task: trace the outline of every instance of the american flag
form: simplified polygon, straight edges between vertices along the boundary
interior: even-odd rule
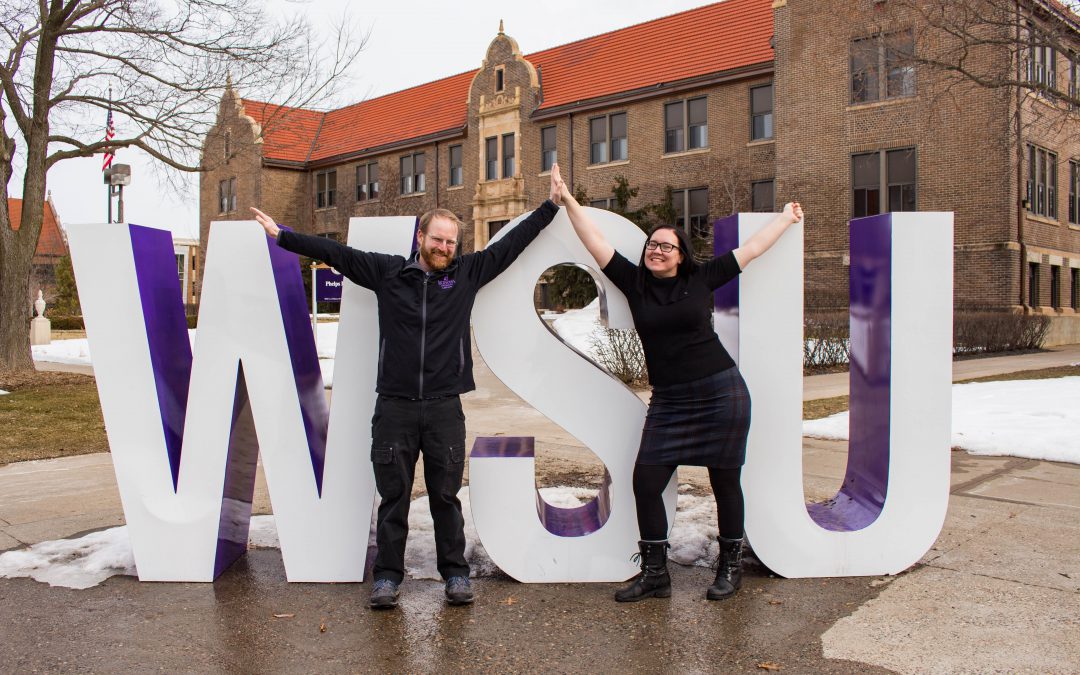
[[[106,128],[104,140],[107,142],[112,140],[115,135],[115,130],[111,108],[108,111]],[[114,158],[114,154],[111,148],[106,148],[103,160],[102,171],[104,171],[110,167]]]

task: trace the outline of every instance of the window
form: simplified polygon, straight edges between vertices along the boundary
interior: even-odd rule
[[[502,92],[505,87],[505,68],[501,66],[495,70],[495,92]]]
[[[854,201],[853,208],[853,217],[876,215],[881,212],[880,163],[879,152],[854,155],[852,168]]]
[[[357,166],[356,171],[356,200],[361,201],[377,199],[379,195],[379,174],[378,165],[375,161]]]
[[[503,178],[509,178],[515,176],[515,134],[511,133],[502,135],[502,162]]]
[[[488,240],[490,241],[495,235],[495,234],[511,221],[507,220],[500,220],[498,221],[490,221],[488,224]]]
[[[628,159],[627,124],[627,117],[626,113],[620,113],[609,116],[611,133],[610,150],[611,152],[610,161],[622,161]]]
[[[590,164],[597,164],[609,162],[626,160],[628,156],[627,129],[627,118],[626,113],[617,113],[590,119],[589,123],[590,145]]]
[[[1050,270],[1051,274],[1050,279],[1050,292],[1051,296],[1050,301],[1051,307],[1056,308],[1054,309],[1060,308],[1060,276],[1061,267],[1058,265],[1051,265]]]
[[[1029,293],[1028,304],[1032,307],[1039,307],[1039,264],[1035,262],[1029,262],[1028,284],[1029,288]]]
[[[425,158],[424,153],[414,153],[400,158],[401,175],[400,180],[400,194],[406,194],[424,192],[426,187],[425,180]]]
[[[1044,37],[1035,24],[1028,23],[1028,40],[1027,79],[1031,84],[1051,89],[1056,88],[1056,50],[1052,47],[1041,43]]]
[[[336,202],[336,170],[333,170],[316,173],[316,208],[327,208],[335,206]]]
[[[595,164],[602,163],[607,161],[607,117],[590,119],[590,163]]]
[[[771,84],[750,88],[751,106],[751,140],[771,139],[773,135],[773,85]]]
[[[183,254],[175,254],[176,262],[177,264],[178,278],[182,285],[183,286],[185,280],[184,278],[186,270],[185,257]]]
[[[915,211],[917,207],[916,150],[913,148],[859,154],[852,156],[853,217],[871,216],[886,212]]]
[[[685,101],[680,101],[666,104],[664,109],[665,131],[665,153],[679,152],[688,149],[693,149],[707,147],[707,101],[706,96]]]
[[[609,210],[611,210],[614,205],[614,198],[604,198],[602,199],[596,199],[590,200],[588,205],[591,207]]]
[[[449,186],[458,186],[463,185],[462,145],[455,145],[449,147]]]
[[[219,182],[219,213],[228,213],[237,209],[236,194],[236,177]]]
[[[557,161],[557,130],[555,126],[550,126],[541,129],[541,153],[542,161],[541,172],[550,171],[552,167]]]
[[[1080,161],[1069,161],[1070,170],[1068,206],[1068,218],[1070,223],[1076,224],[1080,224]]]
[[[1080,269],[1074,268],[1071,271],[1071,307],[1075,310],[1080,310]]]
[[[490,137],[485,140],[485,180],[494,180],[498,179],[498,141],[497,137]]]
[[[1027,210],[1032,213],[1055,219],[1058,217],[1056,188],[1057,184],[1057,155],[1045,149],[1032,145],[1028,145],[1028,171],[1026,184]]]
[[[698,189],[678,190],[672,190],[672,203],[675,213],[675,226],[682,228],[692,235],[701,235],[708,226],[709,221],[708,208],[708,188],[699,188]]]
[[[888,198],[888,211],[895,212],[916,211],[916,172],[915,153],[914,149],[889,151],[886,153]]]
[[[769,180],[765,181],[752,182],[751,201],[752,212],[773,212],[775,209],[774,184],[774,180]]]
[[[914,49],[913,33],[909,30],[895,33],[876,35],[852,41],[850,48],[851,103],[863,103],[902,97],[913,96],[915,92]]]

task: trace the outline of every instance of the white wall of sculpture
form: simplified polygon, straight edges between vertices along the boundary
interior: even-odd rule
[[[377,320],[373,293],[347,282],[342,301],[332,406],[327,406],[296,257],[267,240],[257,223],[213,223],[207,251],[197,336],[189,345],[169,232],[127,224],[71,226],[69,239],[114,465],[140,580],[212,581],[245,551],[257,455],[261,454],[289,581],[362,581],[375,492],[368,448],[377,361]],[[747,537],[761,561],[787,577],[892,574],[914,564],[932,545],[943,523],[948,498],[951,361],[952,214],[911,212],[851,221],[852,377],[850,454],[844,485],[830,502],[807,505],[803,495],[801,426],[803,253],[802,225],[791,228],[771,251],[716,295],[716,328],[748,382],[754,405],[744,482]],[[599,274],[562,212],[516,262],[478,295],[472,319],[478,348],[492,371],[523,399],[579,439],[604,463],[607,479],[596,500],[572,510],[546,504],[535,489],[532,438],[515,437],[511,419],[502,437],[477,439],[470,458],[471,504],[478,535],[495,564],[520,581],[622,581],[636,572],[628,557],[637,538],[631,475],[645,407],[632,392],[577,354],[544,327],[532,307],[533,287],[543,270],[567,261],[593,269],[610,327],[632,327],[624,296]],[[407,255],[412,247],[416,218],[352,218],[348,240],[355,248]],[[636,261],[645,237],[635,226],[614,213],[592,211],[616,249]],[[736,247],[772,216],[742,213],[715,223],[717,250]],[[675,481],[664,495],[674,516]]]

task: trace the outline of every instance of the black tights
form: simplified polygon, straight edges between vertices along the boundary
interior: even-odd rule
[[[633,482],[640,536],[643,541],[658,541],[667,539],[668,525],[662,494],[677,467],[669,466],[636,464],[633,476]],[[717,505],[719,535],[729,539],[738,539],[743,536],[744,508],[740,479],[741,467],[726,469],[708,467],[709,478]]]

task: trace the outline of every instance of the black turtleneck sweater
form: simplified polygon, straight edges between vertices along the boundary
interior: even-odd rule
[[[736,277],[741,271],[732,251],[699,265],[691,275],[659,279],[646,269],[640,269],[617,252],[602,271],[626,296],[643,348],[650,381],[654,386],[664,386],[694,381],[736,365],[718,339],[712,325],[712,291]]]

